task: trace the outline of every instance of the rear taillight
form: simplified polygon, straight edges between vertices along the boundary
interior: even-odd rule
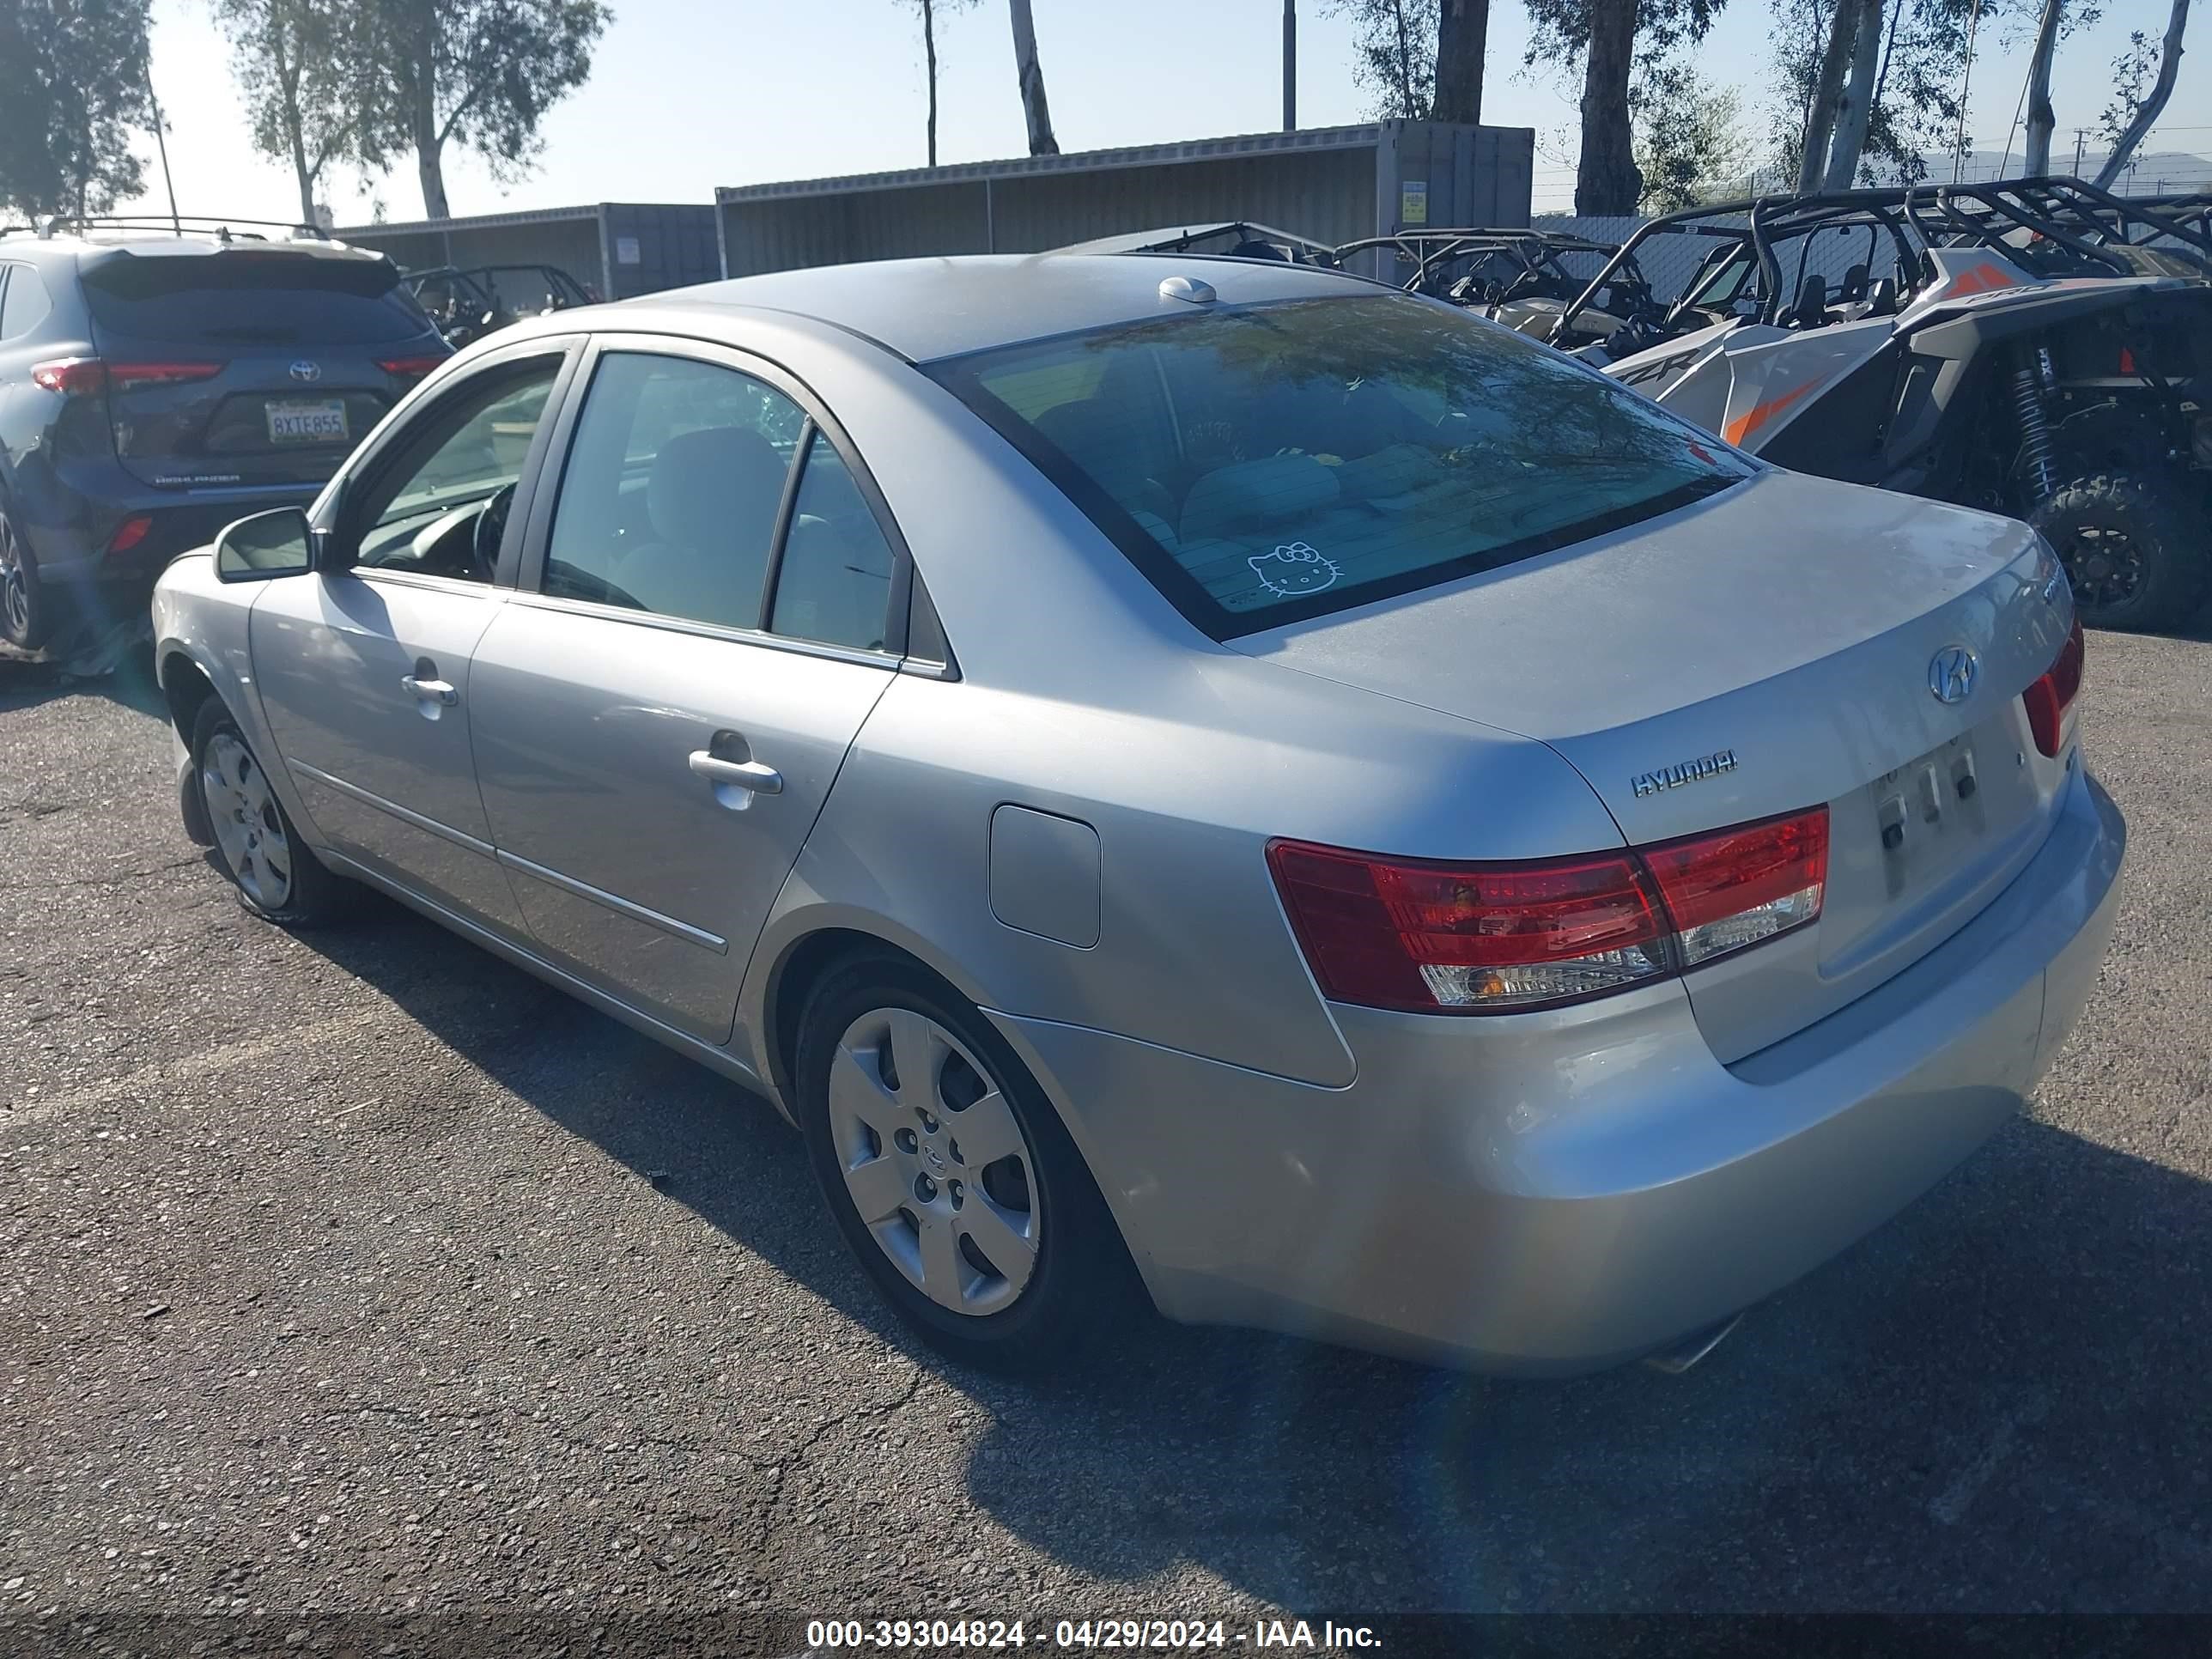
[[[1420,1012],[1504,1012],[1573,1002],[1663,978],[1810,923],[1820,915],[1827,846],[1827,809],[1822,808],[1651,848],[1539,862],[1463,865],[1390,859],[1297,842],[1272,842],[1267,860],[1295,931],[1323,994],[1332,1000]]]
[[[206,362],[137,362],[110,363],[94,356],[52,361],[33,367],[33,382],[48,390],[71,395],[87,395],[108,388],[127,390],[150,386],[190,383],[210,379],[222,371],[222,363]]]
[[[1823,808],[1640,849],[1638,854],[1656,881],[1674,928],[1680,964],[1686,969],[1759,943],[1818,918],[1822,905],[1828,837],[1828,811]]]
[[[378,367],[388,374],[404,380],[419,379],[429,374],[445,362],[448,354],[428,354],[416,356],[399,356],[377,360]]]
[[[2078,616],[2051,667],[2024,690],[2023,699],[2033,740],[2040,754],[2054,759],[2061,753],[2069,725],[2069,717],[2080,692],[2085,667],[2085,640]]]
[[[100,392],[106,384],[106,364],[97,357],[53,360],[34,365],[31,372],[33,383],[46,390],[70,395],[84,395]]]

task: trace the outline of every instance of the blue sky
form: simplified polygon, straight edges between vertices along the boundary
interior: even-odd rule
[[[470,159],[448,156],[447,185],[457,214],[614,200],[708,200],[715,185],[920,166],[924,159],[924,71],[918,19],[902,0],[617,0],[589,83],[549,117],[542,166],[504,191]],[[1058,137],[1067,150],[1272,130],[1279,125],[1279,0],[1033,0],[1041,53]],[[252,152],[222,41],[203,0],[155,0],[153,74],[167,116],[179,204],[185,211],[284,218],[298,210],[289,170]],[[940,26],[940,161],[1018,155],[1025,147],[1004,0],[985,0]],[[1571,193],[1577,84],[1522,67],[1526,16],[1514,0],[1494,0],[1485,118],[1538,130],[1537,210],[1564,207]],[[2166,0],[2107,0],[2103,21],[2063,47],[2053,83],[2059,131],[2054,159],[2071,160],[2073,127],[2094,127],[2110,94],[2110,62],[2131,27],[2162,33]],[[1352,82],[1349,26],[1325,14],[1326,0],[1300,0],[1300,124],[1318,126],[1364,119],[1366,96]],[[1751,125],[1763,136],[1771,15],[1764,0],[1733,0],[1698,54],[1707,76],[1741,88]],[[2026,25],[1986,27],[1974,73],[1969,131],[1980,149],[2003,149],[2027,68]],[[2212,153],[2212,26],[2199,17],[2155,148]],[[421,216],[412,167],[371,186],[394,220]],[[372,198],[338,179],[328,192],[341,223],[367,219]]]

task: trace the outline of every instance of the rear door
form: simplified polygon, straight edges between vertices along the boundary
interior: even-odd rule
[[[86,258],[82,282],[97,350],[107,365],[107,402],[117,457],[141,481],[160,486],[321,483],[412,382],[447,351],[388,260],[293,247],[248,244],[210,252],[185,242],[171,252],[119,248]]]
[[[605,341],[592,368],[556,494],[533,515],[522,584],[477,647],[471,677],[473,747],[491,836],[538,945],[575,973],[686,1034],[719,1042],[731,1037],[739,985],[755,940],[863,721],[896,670],[894,532],[851,452],[793,381],[769,365],[713,347],[643,337]]]
[[[536,342],[494,356],[459,378],[385,436],[319,521],[325,568],[268,584],[250,616],[250,644],[264,714],[313,824],[343,853],[433,901],[519,936],[524,928],[509,886],[494,856],[471,757],[471,653],[510,591],[500,582],[501,558],[511,574],[519,531],[508,509],[544,453],[544,416],[569,356],[562,342]]]

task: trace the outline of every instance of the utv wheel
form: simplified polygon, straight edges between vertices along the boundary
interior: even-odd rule
[[[2205,596],[2212,553],[2203,537],[2190,535],[2183,516],[2155,481],[2112,473],[2079,480],[2059,489],[2032,514],[2029,522],[2048,539],[2066,569],[2081,619],[2087,626],[2123,629],[2150,629],[2179,625],[2189,619]]]
[[[216,696],[204,701],[194,723],[191,746],[197,784],[215,841],[214,854],[233,884],[241,905],[255,915],[287,926],[310,927],[334,919],[345,909],[350,886],[328,871],[301,839],[235,720]]]
[[[48,629],[35,562],[29,547],[3,504],[0,504],[0,638],[20,649],[33,650],[44,642]]]
[[[811,995],[802,1017],[794,1083],[811,1163],[834,1218],[861,1267],[903,1321],[933,1346],[963,1363],[1001,1370],[1034,1369],[1066,1358],[1139,1305],[1120,1235],[1079,1155],[1039,1088],[989,1023],[930,975],[901,959],[867,957],[833,971]]]

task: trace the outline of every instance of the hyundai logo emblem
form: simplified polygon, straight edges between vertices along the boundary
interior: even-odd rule
[[[322,371],[319,364],[312,361],[300,360],[289,364],[289,373],[291,378],[297,381],[309,383],[319,381],[322,374]]]
[[[1929,684],[1932,696],[1946,705],[1961,703],[1972,694],[1978,674],[1978,661],[1972,652],[1964,645],[1954,644],[1938,652],[1929,662]]]

